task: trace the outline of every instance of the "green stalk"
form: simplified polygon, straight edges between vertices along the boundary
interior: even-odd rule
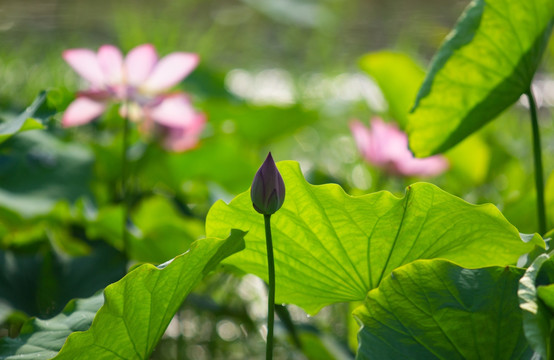
[[[129,242],[127,228],[127,221],[129,217],[129,206],[127,190],[128,167],[127,154],[129,131],[129,120],[127,115],[123,119],[123,144],[122,148],[121,179],[121,192],[123,207],[123,219],[122,228],[123,250],[125,255],[129,258]]]
[[[266,360],[271,360],[273,357],[273,338],[274,322],[275,300],[275,273],[272,240],[270,221],[271,215],[264,215],[265,229],[267,250],[268,262],[269,293],[268,296],[268,325],[266,352]]]
[[[537,198],[537,205],[538,217],[539,233],[543,236],[546,232],[546,215],[544,195],[544,180],[542,160],[541,144],[537,113],[536,103],[531,88],[526,93],[527,99],[528,97],[531,117],[533,142],[534,167],[535,171],[535,183]]]

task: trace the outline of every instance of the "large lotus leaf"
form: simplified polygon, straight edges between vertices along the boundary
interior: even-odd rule
[[[529,267],[520,281],[518,293],[519,300],[523,315],[523,328],[528,341],[532,348],[545,359],[551,358],[552,354],[551,342],[552,330],[552,322],[553,318],[552,313],[547,306],[550,302],[549,290],[538,292],[537,289],[554,284],[554,262],[550,255],[542,254],[536,258],[534,262]],[[546,305],[544,300],[541,300],[542,297],[546,298]]]
[[[37,129],[43,129],[45,123],[51,116],[55,114],[55,110],[48,107],[46,103],[47,97],[47,91],[42,91],[27,109],[17,116],[7,119],[8,120],[0,124],[0,144],[14,135],[20,132]]]
[[[87,331],[73,334],[68,339],[56,359],[89,359],[92,353],[95,359],[113,358],[130,359],[144,359],[148,358],[174,315],[196,283],[215,267],[224,258],[244,248],[243,232],[234,230],[226,240],[210,238],[196,241],[189,251],[158,267],[149,264],[145,264],[136,269],[119,281],[107,287],[104,292],[105,302],[97,314],[91,326]]]
[[[409,118],[408,130],[411,150],[420,158],[447,150],[494,118],[519,98],[521,94],[528,90],[545,48],[552,29],[554,13],[554,2],[550,0],[474,0],[469,6],[458,22],[455,28],[440,48],[432,62],[430,69],[417,96],[413,112]]]
[[[89,298],[70,301],[63,310],[63,312],[50,319],[45,320],[36,318],[31,319],[24,324],[18,337],[13,339],[8,337],[0,339],[0,360],[6,360],[49,359],[55,356],[59,351],[63,345],[66,339],[72,332],[79,331],[84,331],[89,328],[97,311],[102,305],[104,300],[103,295],[100,293]]]
[[[91,176],[93,159],[92,155],[88,149],[76,143],[65,143],[45,131],[29,131],[12,138],[3,144],[4,149],[0,154],[0,182],[2,186],[0,190],[0,206],[17,212],[24,216],[29,217],[45,214],[51,211],[60,200],[74,201],[83,196],[90,196],[89,183]]]
[[[359,335],[360,345],[358,349],[357,359],[419,359],[423,360],[432,359],[530,359],[533,353],[526,340],[522,327],[522,316],[518,306],[517,292],[518,282],[525,270],[513,267],[490,267],[478,269],[465,269],[445,260],[420,260],[396,269],[381,282],[380,286],[369,293],[364,305],[355,310],[354,314],[362,325]]]
[[[306,182],[297,163],[288,161],[277,164],[286,185],[286,197],[283,207],[271,217],[273,233],[276,270],[276,303],[293,303],[302,307],[309,313],[315,313],[324,306],[335,302],[363,300],[369,291],[378,286],[382,279],[395,268],[421,258],[446,258],[467,267],[480,267],[515,263],[520,255],[532,250],[535,245],[521,240],[517,231],[493,205],[472,205],[427,183],[418,183],[408,187],[404,198],[399,198],[385,191],[362,196],[350,196],[335,184],[314,186]],[[228,205],[221,201],[214,204],[207,216],[206,231],[208,236],[223,236],[233,227],[248,231],[246,238],[246,250],[225,261],[245,271],[267,279],[266,250],[263,217],[252,208],[249,191],[239,195]],[[540,239],[535,242],[544,248],[544,243]]]
[[[389,106],[389,112],[393,119],[403,127],[406,125],[408,112],[413,104],[413,100],[425,76],[424,70],[413,60],[405,54],[386,51],[371,53],[364,56],[359,61],[360,67],[372,77],[376,81],[384,96]]]
[[[0,302],[5,305],[5,310],[0,313],[0,322],[9,312],[19,310],[30,316],[48,317],[60,312],[70,299],[88,297],[124,276],[126,271],[126,261],[121,253],[103,243],[91,243],[92,251],[88,256],[71,257],[63,256],[51,251],[28,255],[16,253],[12,251],[0,251]]]

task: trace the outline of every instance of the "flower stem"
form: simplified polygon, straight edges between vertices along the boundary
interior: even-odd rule
[[[531,117],[533,142],[533,150],[535,174],[535,183],[537,199],[538,222],[539,226],[539,233],[543,236],[546,232],[546,215],[544,195],[544,186],[541,145],[540,135],[538,121],[536,103],[531,88],[525,93],[528,98]]]
[[[271,215],[264,215],[265,229],[267,250],[268,264],[269,293],[268,296],[268,321],[267,325],[268,329],[267,335],[266,356],[266,360],[271,360],[273,353],[273,337],[274,323],[275,301],[275,273],[272,240],[270,221]]]
[[[123,250],[125,255],[129,257],[129,243],[127,228],[127,223],[129,216],[129,204],[127,191],[128,171],[127,151],[129,139],[129,120],[127,115],[123,119],[123,142],[122,151],[121,174],[121,193],[123,208],[122,238],[123,242]]]

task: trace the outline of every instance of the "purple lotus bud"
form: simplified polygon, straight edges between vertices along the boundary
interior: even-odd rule
[[[269,153],[266,159],[255,175],[251,189],[251,197],[254,209],[258,212],[265,215],[271,215],[281,208],[285,198],[285,189],[284,182],[280,174],[270,153]]]

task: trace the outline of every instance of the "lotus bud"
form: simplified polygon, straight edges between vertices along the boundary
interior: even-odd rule
[[[251,189],[251,197],[254,209],[258,212],[265,215],[271,215],[281,208],[285,198],[285,188],[283,179],[276,166],[271,154],[270,152],[266,159],[255,175]]]

